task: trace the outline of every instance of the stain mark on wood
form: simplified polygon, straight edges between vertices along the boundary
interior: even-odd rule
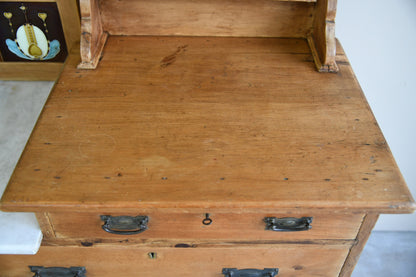
[[[337,61],[337,64],[340,65],[345,65],[349,66],[351,64],[349,62],[345,61]]]
[[[173,247],[178,248],[194,248],[197,246],[193,245],[192,245],[184,243],[180,243],[178,244],[177,244]]]
[[[93,246],[94,243],[89,241],[83,241],[82,240],[81,245],[85,247],[89,247]]]
[[[86,240],[88,241],[82,241],[80,242],[82,246],[89,247],[93,246],[93,245],[98,243],[102,243],[102,240],[101,239],[97,239],[93,241]]]
[[[295,270],[302,270],[303,268],[303,266],[299,265],[294,265],[293,268]]]
[[[179,46],[175,52],[170,55],[167,56],[162,59],[160,67],[164,68],[172,64],[176,61],[177,56],[181,53],[185,51],[188,46],[189,45],[182,45],[184,46]]]

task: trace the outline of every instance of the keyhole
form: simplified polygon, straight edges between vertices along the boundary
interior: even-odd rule
[[[150,259],[156,259],[157,257],[157,253],[155,252],[149,252],[148,255]]]
[[[205,214],[205,219],[203,219],[202,223],[205,225],[210,225],[212,223],[212,219],[210,218],[210,214],[208,213]]]

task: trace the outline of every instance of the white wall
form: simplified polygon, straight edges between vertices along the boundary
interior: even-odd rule
[[[338,0],[338,9],[336,21],[336,34],[343,46],[370,105],[407,183],[414,197],[416,197],[416,0]],[[410,215],[382,215],[374,230],[411,230],[416,231],[416,214]]]

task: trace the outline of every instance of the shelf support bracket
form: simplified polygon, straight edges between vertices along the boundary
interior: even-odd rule
[[[98,0],[80,0],[81,20],[81,37],[80,44],[81,62],[78,66],[78,68],[83,69],[95,69],[99,61],[105,44],[107,39],[108,35],[107,33],[103,31],[99,9],[99,5]]]
[[[307,38],[318,72],[331,72],[335,73],[339,71],[336,61],[336,58],[335,20],[336,14],[337,0],[317,0],[315,9],[315,16],[312,29]]]

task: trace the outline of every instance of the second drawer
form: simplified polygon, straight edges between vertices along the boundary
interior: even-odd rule
[[[253,245],[249,247],[208,247],[180,249],[164,247],[137,248],[128,246],[118,247],[101,246],[97,247],[68,247],[42,246],[36,255],[8,255],[0,256],[0,277],[30,277],[34,275],[28,266],[43,267],[47,268],[54,267],[62,267],[66,268],[77,267],[85,268],[85,277],[108,277],[112,276],[125,277],[158,277],[162,276],[181,277],[230,277],[222,273],[224,268],[247,269],[253,269],[262,270],[266,268],[277,268],[279,272],[277,277],[294,276],[301,277],[333,277],[338,276],[350,249],[346,246],[303,245],[299,244],[283,244],[272,247]]]

